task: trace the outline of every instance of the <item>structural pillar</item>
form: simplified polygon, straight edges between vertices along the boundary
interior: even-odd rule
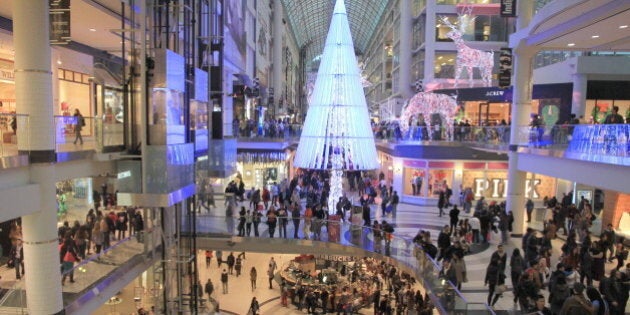
[[[408,100],[414,95],[411,86],[411,78],[412,46],[412,25],[413,21],[411,4],[411,0],[400,0],[400,38],[399,45],[400,49],[399,54],[399,81],[398,92],[404,100]]]
[[[585,113],[586,105],[587,82],[588,82],[587,74],[581,73],[574,73],[573,76],[572,104],[571,113],[575,114],[577,119],[581,116],[585,116],[585,118],[588,122],[588,120]]]
[[[34,214],[22,217],[24,249],[25,279],[28,314],[58,314],[63,312],[61,277],[58,267],[59,258],[56,225],[57,221],[55,207],[56,202],[55,179],[55,146],[53,112],[52,76],[51,65],[51,50],[49,42],[49,18],[48,1],[34,0],[25,0],[13,2],[13,24],[15,56],[15,84],[17,113],[28,115],[28,126],[18,126],[18,151],[29,153],[31,165],[31,182],[40,185],[39,197],[41,210]]]
[[[283,8],[282,1],[274,1],[273,11],[272,28],[273,35],[272,44],[272,68],[274,95],[274,104],[273,105],[275,109],[273,112],[280,115],[286,111],[286,103],[281,112],[278,105],[283,100],[284,94],[282,78],[283,70],[283,62],[282,64],[283,56],[282,37],[284,28],[283,19]]]
[[[527,143],[527,135],[523,140],[523,134],[520,130],[529,124],[529,118],[531,113],[533,68],[532,64],[536,49],[527,47],[524,39],[510,38],[510,45],[513,49],[513,76],[512,81],[513,93],[511,113],[511,123],[510,144],[508,154],[509,159],[506,210],[512,212],[514,216],[513,235],[518,236],[522,235],[525,229],[525,204],[526,172],[518,170],[518,145]],[[526,28],[531,20],[534,10],[534,1],[518,1],[516,31]]]
[[[513,82],[513,95],[511,115],[511,123],[510,144],[508,154],[509,159],[508,174],[507,201],[506,209],[514,214],[514,222],[513,231],[515,235],[522,235],[525,228],[525,206],[526,172],[518,170],[518,149],[519,145],[527,143],[527,135],[522,132],[523,128],[529,124],[531,112],[532,94],[532,65],[534,54],[534,50],[527,47],[514,48],[513,67],[514,71]],[[518,45],[524,45],[522,42]]]

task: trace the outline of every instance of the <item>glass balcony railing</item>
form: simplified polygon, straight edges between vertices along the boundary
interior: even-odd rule
[[[58,152],[64,152],[82,150],[95,150],[102,153],[104,147],[121,146],[124,144],[124,128],[123,124],[111,119],[103,119],[99,117],[83,117],[84,125],[80,126],[78,118],[74,116],[54,116],[55,128],[55,138],[56,148]],[[77,133],[80,133],[80,138]]]
[[[72,269],[61,274],[67,276],[64,287],[62,287],[64,308],[76,301],[91,290],[114,272],[123,266],[133,265],[144,261],[145,253],[157,248],[161,243],[161,229],[154,229],[151,231],[146,231],[124,239],[117,242],[107,249],[98,254],[94,254],[76,263]],[[28,314],[27,307],[24,281],[18,281],[6,293],[0,301],[0,314]],[[73,278],[74,282],[70,282],[70,273],[73,273]],[[51,267],[58,268],[59,265],[52,264]]]
[[[525,147],[553,149],[560,149],[570,152],[596,154],[620,157],[630,157],[630,125],[591,125],[583,124],[581,125],[559,125],[534,127],[530,126],[479,126],[447,128],[439,126],[433,127],[415,126],[410,128],[408,132],[402,133],[391,127],[381,127],[374,132],[375,139],[395,143],[410,143],[417,142],[422,143],[440,141],[455,141],[502,150],[507,150],[510,143],[510,132],[514,129],[517,134],[517,145]]]
[[[365,251],[379,253],[392,258],[409,268],[427,291],[431,297],[435,306],[441,314],[495,314],[486,304],[468,302],[465,296],[451,283],[440,276],[441,266],[410,239],[401,237],[395,233],[382,233],[382,237],[376,237],[372,228],[361,225],[362,221],[360,214],[351,217],[350,222],[342,222],[338,220],[323,220],[312,218],[287,218],[285,238],[290,239],[294,238],[333,243],[360,248]],[[197,237],[204,237],[230,236],[242,234],[253,238],[256,233],[262,238],[280,238],[280,229],[284,230],[280,218],[274,228],[265,222],[261,222],[258,227],[252,226],[249,235],[246,227],[240,228],[238,217],[202,215],[196,217],[195,227]],[[183,231],[193,226],[189,220],[184,219],[182,223]]]
[[[17,133],[19,129],[28,130],[29,126],[29,116],[21,114],[10,114],[0,113],[0,157],[18,156],[18,137]],[[28,133],[23,133],[24,137],[20,137],[20,141],[27,142],[25,147],[28,147]]]
[[[252,128],[239,129],[237,138],[241,141],[266,141],[270,140],[277,141],[299,141],[301,134],[303,125],[299,124],[292,124],[280,131],[276,128],[264,128],[258,129],[257,125]]]
[[[567,151],[579,153],[584,153],[606,155],[621,157],[630,157],[630,124],[608,124],[606,125],[575,125]]]

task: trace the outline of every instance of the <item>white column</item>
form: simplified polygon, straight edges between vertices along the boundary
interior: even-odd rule
[[[52,87],[51,52],[49,41],[49,27],[48,2],[35,0],[16,1],[13,7],[13,23],[15,58],[15,89],[17,113],[29,115],[29,126],[17,129],[18,143],[18,150],[23,151],[34,151],[37,156],[45,155],[49,157],[54,150],[55,137],[53,120]]]
[[[513,78],[512,82],[513,90],[513,94],[511,116],[511,125],[510,144],[508,154],[509,161],[508,172],[508,181],[506,207],[506,211],[512,211],[514,216],[513,235],[522,235],[525,229],[525,197],[524,195],[525,191],[526,173],[518,170],[518,145],[522,143],[523,139],[522,132],[523,127],[528,125],[531,112],[531,102],[533,85],[532,81],[533,73],[532,63],[535,52],[534,48],[527,47],[524,40],[517,41],[513,43],[511,38],[510,43],[513,49]],[[517,11],[518,17],[516,23],[517,31],[527,27],[532,18],[534,9],[534,1],[519,1]]]
[[[22,222],[24,246],[25,279],[28,314],[56,314],[63,309],[62,297],[61,276],[59,270],[59,256],[56,226],[57,221],[55,207],[55,171],[54,166],[44,163],[40,163],[31,165],[31,181],[40,184],[40,196],[32,196],[39,199],[43,210],[34,214],[22,217]],[[74,275],[79,277],[82,275]]]
[[[436,47],[436,43],[435,26],[437,23],[436,14],[436,10],[437,4],[433,1],[427,1],[425,12],[426,11],[425,19],[426,17],[425,28],[425,38],[424,47],[426,47],[425,52],[424,70],[423,83],[425,90],[427,89],[427,84],[435,80],[434,66],[435,58],[435,49],[430,47]]]
[[[579,73],[575,73],[573,76],[573,81],[572,104],[572,108],[571,113],[575,114],[577,119],[581,116],[585,116],[586,104],[587,83],[588,81],[587,74]]]
[[[283,25],[283,8],[282,1],[274,1],[272,24],[273,29],[272,52],[272,68],[274,93],[275,110],[272,112],[279,113],[278,104],[284,94],[282,78],[283,71],[282,66],[283,55],[282,38],[284,28]],[[282,112],[286,112],[286,105],[285,103]]]
[[[52,91],[51,50],[49,43],[49,24],[48,1],[34,0],[23,0],[13,2],[13,24],[15,56],[15,76],[16,108],[18,113],[29,115],[29,126],[18,127],[18,147],[20,151],[30,151],[31,169],[31,182],[40,184],[40,195],[33,198],[39,198],[42,210],[37,213],[22,217],[24,251],[26,296],[29,314],[57,314],[63,310],[61,283],[56,225],[55,196],[55,170],[53,166],[55,145],[53,116]]]
[[[508,155],[509,159],[508,174],[507,201],[506,209],[514,214],[514,220],[513,231],[514,235],[522,235],[525,228],[525,195],[526,172],[518,171],[518,145],[522,143],[524,130],[528,124],[531,112],[532,92],[532,63],[534,54],[534,50],[524,46],[524,42],[520,42],[518,47],[513,50],[514,54],[513,58],[514,62],[512,111],[511,124],[510,145]]]
[[[399,81],[399,93],[405,100],[411,98],[413,95],[411,84],[412,38],[412,25],[411,0],[400,0],[400,38],[399,45],[400,49],[399,54],[399,72],[400,76]]]

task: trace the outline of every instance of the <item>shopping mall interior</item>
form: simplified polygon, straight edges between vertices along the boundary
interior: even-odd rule
[[[0,314],[558,314],[562,313],[627,314],[630,271],[627,263],[630,235],[630,0],[0,0]]]

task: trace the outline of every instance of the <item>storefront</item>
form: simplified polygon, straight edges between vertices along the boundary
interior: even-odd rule
[[[452,203],[458,204],[459,192],[470,188],[476,200],[482,197],[489,201],[504,201],[507,197],[507,177],[508,163],[501,161],[455,161],[404,159],[402,163],[402,193],[403,201],[414,203],[420,201],[420,199],[437,201],[440,191],[450,188],[453,192]],[[555,178],[536,174],[527,173],[526,186],[524,193],[526,198],[530,198],[535,201],[541,201],[546,196],[556,196],[557,182]]]
[[[611,111],[614,105],[620,109],[618,113],[627,119],[630,117],[630,81],[589,81],[587,85],[585,115],[583,123],[603,123],[606,117]]]
[[[456,118],[457,121],[467,121],[474,126],[482,124],[493,125],[503,122],[509,123],[511,118],[512,88],[502,89],[495,87],[488,88],[451,89],[437,90],[432,92],[453,95],[457,95],[457,99],[459,106],[459,112]],[[572,83],[556,84],[534,85],[532,95],[532,106],[531,113],[540,115],[546,125],[551,125],[555,124],[559,121],[564,122],[569,120],[571,114],[572,92]]]
[[[290,179],[291,162],[293,153],[286,151],[267,152],[249,151],[239,151],[237,154],[237,170],[242,176],[246,189],[253,187],[259,188],[274,183],[279,183],[284,179]]]

